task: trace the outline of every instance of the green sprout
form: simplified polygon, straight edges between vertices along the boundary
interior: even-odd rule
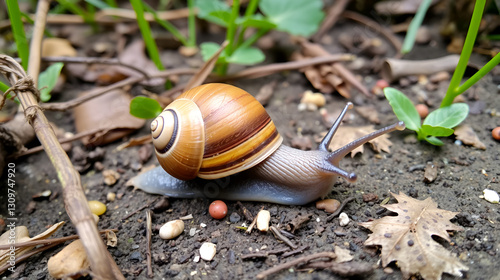
[[[440,146],[444,143],[436,137],[449,137],[454,132],[453,128],[457,126],[467,117],[469,110],[468,104],[460,103],[453,104],[454,99],[476,83],[497,65],[500,63],[500,53],[495,56],[485,65],[471,77],[461,85],[460,84],[465,72],[473,47],[478,31],[485,5],[486,0],[477,0],[474,9],[469,28],[459,60],[440,108],[430,113],[422,123],[419,115],[413,103],[401,92],[393,88],[385,88],[384,93],[398,119],[405,122],[407,128],[417,132],[417,138],[420,140],[425,140],[431,144]]]
[[[220,75],[224,75],[227,71],[228,64],[232,63],[246,65],[251,65],[262,62],[265,58],[264,53],[259,49],[252,46],[257,40],[270,31],[274,29],[295,35],[308,36],[314,33],[317,29],[324,16],[321,0],[290,0],[286,1],[264,0],[250,0],[243,16],[239,15],[240,4],[240,0],[233,0],[233,4],[230,8],[224,1],[216,0],[196,0],[195,6],[199,9],[198,17],[222,26],[227,28],[226,39],[229,43],[217,61],[216,70]],[[200,45],[203,58],[207,60],[221,47],[218,43],[208,42]],[[247,28],[255,28],[255,33],[248,38],[244,38]],[[256,12],[258,7],[262,14]]]

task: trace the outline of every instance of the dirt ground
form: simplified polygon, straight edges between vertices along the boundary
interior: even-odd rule
[[[440,242],[450,251],[458,256],[470,270],[464,273],[466,279],[500,279],[498,268],[500,261],[500,209],[498,204],[491,204],[480,197],[485,187],[500,192],[500,143],[491,137],[491,130],[500,124],[499,76],[489,75],[464,95],[466,101],[473,110],[464,123],[472,127],[487,150],[457,144],[454,137],[444,138],[445,146],[437,147],[422,142],[412,143],[412,131],[391,132],[391,153],[376,154],[367,145],[363,154],[345,158],[341,163],[341,167],[358,175],[357,183],[338,182],[328,196],[341,201],[349,197],[355,197],[343,210],[353,220],[345,227],[341,227],[337,218],[327,223],[327,213],[317,209],[313,203],[301,207],[254,202],[241,203],[255,215],[262,206],[271,212],[271,225],[286,225],[299,215],[309,214],[313,217],[296,232],[293,242],[310,247],[301,254],[285,258],[275,254],[265,258],[242,260],[241,256],[256,250],[270,250],[286,247],[270,233],[246,234],[236,227],[248,222],[236,202],[226,201],[229,211],[227,217],[219,221],[210,217],[208,210],[211,199],[169,199],[168,210],[153,215],[153,229],[180,216],[192,214],[193,219],[187,220],[184,233],[172,241],[163,240],[154,232],[152,247],[154,279],[253,279],[261,271],[299,256],[330,250],[337,246],[348,249],[356,261],[365,262],[377,268],[372,273],[358,279],[401,279],[400,269],[393,263],[385,270],[380,263],[380,251],[363,245],[370,232],[357,224],[390,214],[379,205],[391,193],[403,193],[420,200],[430,197],[438,203],[439,208],[459,213],[451,222],[463,227],[463,231],[453,232],[451,243]],[[143,206],[156,203],[162,197],[126,187],[125,182],[139,172],[142,167],[158,163],[154,155],[144,164],[139,163],[139,147],[132,147],[119,152],[115,150],[122,140],[103,147],[105,155],[101,162],[104,168],[117,171],[121,176],[117,183],[111,186],[104,184],[102,172],[93,167],[80,175],[88,199],[105,202],[107,192],[115,192],[118,198],[111,202],[106,202],[107,210],[100,218],[99,229],[118,228],[118,246],[109,250],[127,279],[146,279],[146,262],[145,211],[153,207],[140,210]],[[64,209],[61,190],[55,173],[46,155],[40,153],[15,160],[16,167],[18,224],[28,226],[31,236],[40,233],[48,226],[60,221],[68,222],[54,237],[76,234]],[[314,149],[318,133],[327,130],[318,111],[298,111],[297,107],[304,90],[313,89],[302,73],[294,70],[253,80],[241,80],[233,83],[255,95],[265,84],[276,82],[275,92],[266,108],[283,136],[285,144],[289,146],[299,127],[303,135],[311,140]],[[18,266],[18,272],[7,277],[18,279],[50,279],[46,265],[50,256],[63,248],[59,246],[30,258],[27,262]],[[396,122],[396,118],[385,98],[369,99],[356,91],[351,99],[356,106],[373,105],[378,113],[381,127]],[[342,279],[328,271],[308,271],[286,270],[274,275],[271,279]],[[432,46],[418,46],[409,57],[413,59],[425,59],[446,54],[443,43],[438,35],[434,34]],[[217,253],[212,261],[193,261],[201,244],[207,240],[217,245]],[[46,112],[50,119],[69,131],[73,130],[71,112]],[[59,193],[59,198],[35,202],[35,210],[29,214],[27,208],[34,195],[45,190]],[[444,81],[427,93],[434,109],[438,107],[448,83]],[[347,101],[335,94],[327,97],[326,111],[336,115]],[[438,174],[434,182],[425,184],[423,167],[430,162],[437,166]],[[370,122],[351,109],[344,125],[366,125]],[[417,92],[426,88],[416,83],[402,88],[394,83],[416,103],[418,99]],[[333,37],[356,27],[344,23],[329,34]],[[363,83],[371,88],[379,76],[363,74]],[[371,202],[363,202],[362,194],[376,194],[378,199]],[[80,85],[68,83],[66,92],[78,92]],[[134,137],[149,133],[147,123],[143,129],[129,136]],[[2,205],[6,205],[7,194],[3,191],[0,195]],[[485,58],[473,56],[473,61],[483,65]],[[341,49],[333,39],[330,50]],[[6,207],[0,207],[0,215],[6,217]],[[455,278],[445,274],[442,279]],[[95,149],[83,148],[87,153]],[[70,95],[55,100],[69,99]],[[5,175],[0,182],[7,182]],[[397,203],[392,197],[389,203]]]

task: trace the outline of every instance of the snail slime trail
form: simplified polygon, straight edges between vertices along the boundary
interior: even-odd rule
[[[315,151],[302,151],[281,144],[283,140],[271,119],[263,107],[252,95],[241,89],[230,85],[213,83],[202,85],[185,92],[167,107],[151,124],[153,143],[160,166],[133,178],[127,183],[147,192],[182,198],[196,198],[201,197],[231,200],[260,201],[291,205],[301,205],[311,202],[328,194],[339,176],[351,182],[356,180],[356,174],[339,168],[340,160],[357,147],[371,140],[391,131],[404,129],[404,122],[399,122],[362,137],[333,152],[328,152],[328,147],[348,109],[353,107],[352,103],[348,103]]]

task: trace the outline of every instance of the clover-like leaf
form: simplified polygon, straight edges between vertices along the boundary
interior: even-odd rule
[[[138,96],[131,100],[130,107],[130,114],[136,117],[144,119],[149,119],[154,118],[162,112],[162,108],[160,104],[156,100],[146,97],[142,96]]]
[[[233,54],[229,57],[227,58],[227,62],[240,64],[245,65],[250,65],[262,62],[265,58],[265,56],[261,50],[257,48],[253,47],[241,47],[237,49],[236,49]]]
[[[261,0],[259,4],[260,9],[272,23],[276,24],[278,30],[287,32],[293,35],[297,35],[308,36],[315,33],[324,17],[322,9],[323,4],[321,0],[289,0],[285,1],[267,0]]]
[[[406,128],[419,132],[421,126],[420,121],[420,117],[414,105],[411,100],[398,90],[390,87],[384,88],[384,93],[398,119],[405,122]]]
[[[49,101],[51,97],[50,93],[56,85],[57,81],[64,64],[60,62],[58,62],[51,65],[44,71],[39,75],[39,80],[38,87],[40,91],[40,97],[41,101],[45,102]]]
[[[446,137],[451,135],[452,133],[453,135],[453,129],[445,127],[437,126],[433,126],[424,124],[423,126],[422,124],[422,130],[425,134],[434,136],[439,137]]]
[[[453,128],[461,123],[467,117],[469,110],[468,104],[462,103],[456,103],[449,106],[437,109],[429,114],[424,121],[423,124],[432,126],[437,127]]]
[[[223,26],[227,26],[227,22],[226,17],[227,13],[230,13],[231,9],[224,1],[216,0],[196,0],[195,5],[198,9],[198,17]]]

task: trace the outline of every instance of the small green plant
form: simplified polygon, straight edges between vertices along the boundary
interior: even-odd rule
[[[227,28],[226,39],[229,43],[217,61],[216,72],[222,75],[226,73],[228,64],[233,63],[247,65],[255,64],[263,61],[266,57],[261,50],[252,46],[256,41],[272,29],[283,31],[295,35],[308,36],[314,33],[317,29],[324,16],[321,0],[289,0],[285,1],[267,0],[250,0],[243,16],[239,15],[240,5],[240,0],[233,0],[233,4],[230,8],[224,1],[216,0],[196,0],[195,5],[198,9],[198,17],[222,26]],[[208,42],[200,45],[203,58],[207,60],[221,47],[218,43]],[[247,39],[244,36],[248,28],[255,28],[256,32]],[[262,14],[256,12],[258,7]]]
[[[40,98],[42,102],[46,102],[50,100],[51,96],[50,93],[55,86],[59,76],[64,64],[60,62],[58,62],[49,66],[46,70],[39,74],[38,84],[38,88],[40,91]]]
[[[385,95],[399,120],[405,121],[406,128],[417,132],[417,138],[420,140],[425,140],[431,144],[440,146],[444,143],[436,137],[448,137],[454,132],[453,128],[462,122],[467,116],[469,109],[466,103],[457,103],[450,106],[438,109],[432,112],[427,116],[422,125],[420,117],[412,101],[401,92],[393,88],[388,87],[384,89]]]
[[[142,96],[138,96],[133,98],[130,104],[130,114],[138,118],[147,119],[151,119],[156,117],[162,112],[162,108],[158,101],[147,97]]]
[[[422,125],[419,116],[412,102],[401,92],[393,88],[385,88],[384,93],[399,120],[404,121],[408,129],[416,131],[419,140],[425,140],[434,145],[443,145],[443,142],[436,137],[448,137],[454,132],[453,128],[460,124],[467,117],[469,109],[467,104],[463,103],[452,104],[454,99],[476,83],[497,65],[500,63],[500,53],[494,57],[471,77],[461,85],[460,84],[465,72],[473,47],[478,31],[485,5],[486,0],[477,0],[474,9],[469,28],[460,57],[460,58],[451,80],[445,96],[439,108],[428,115]]]

